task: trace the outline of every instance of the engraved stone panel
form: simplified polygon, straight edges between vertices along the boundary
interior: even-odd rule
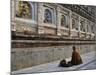
[[[61,35],[69,36],[69,30],[61,29],[60,28]]]
[[[80,38],[84,38],[85,40],[86,34],[87,33],[84,33],[80,32]]]
[[[77,31],[71,31],[71,37],[74,38],[79,38],[79,32]]]
[[[44,34],[56,35],[56,30],[53,28],[46,28],[45,26],[44,30]]]

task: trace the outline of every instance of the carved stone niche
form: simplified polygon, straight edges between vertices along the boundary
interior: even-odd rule
[[[31,19],[32,17],[32,12],[31,14],[32,9],[31,11],[31,6],[28,2],[24,1],[19,1],[18,6],[17,4],[16,17]]]
[[[72,14],[72,29],[78,30],[78,18],[80,17],[76,16],[78,15]]]
[[[81,18],[80,23],[80,30],[84,32],[85,32],[85,19]]]

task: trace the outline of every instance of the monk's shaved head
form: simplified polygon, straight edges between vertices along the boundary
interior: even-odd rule
[[[77,47],[73,46],[73,50],[76,50],[76,48]]]

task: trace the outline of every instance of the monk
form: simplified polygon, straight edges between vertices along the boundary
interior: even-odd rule
[[[76,51],[76,47],[74,46],[73,45],[73,50],[72,54],[71,63],[73,65],[77,65],[82,64],[82,60],[80,55],[78,51]]]
[[[77,52],[75,45],[74,47],[73,45],[73,49],[71,61],[67,62],[66,61],[65,59],[61,60],[59,66],[62,67],[70,67],[70,66],[82,64],[82,60],[80,55],[79,52],[79,48]]]

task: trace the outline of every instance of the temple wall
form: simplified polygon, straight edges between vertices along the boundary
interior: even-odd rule
[[[44,47],[30,48],[16,48],[12,49],[12,53],[11,51],[12,55],[11,60],[12,65],[11,68],[12,66],[12,71],[17,70],[24,68],[26,68],[37,65],[46,63],[54,61],[63,59],[64,58],[71,57],[72,51],[72,45],[65,45],[67,46],[62,46],[48,47]],[[91,51],[95,51],[96,49],[96,45],[94,44],[90,44],[88,45],[76,45],[77,48],[80,48],[80,53],[83,54]]]
[[[95,31],[96,26],[95,22],[93,22],[70,10],[64,7],[59,4],[34,2],[26,2],[27,4],[31,6],[32,9],[29,10],[33,11],[28,14],[28,15],[32,14],[31,17],[33,18],[26,18],[27,15],[19,17],[18,16],[18,0],[11,0],[11,30],[12,34],[11,43],[12,47],[11,48],[11,67],[12,71],[18,70],[20,69],[27,68],[33,66],[50,62],[63,59],[64,58],[71,57],[72,51],[72,46],[74,45],[78,48],[80,48],[80,53],[82,54],[96,50],[96,37]],[[51,15],[52,22],[44,22],[46,17],[45,16],[45,9],[46,9],[50,10],[52,17]],[[61,17],[63,15],[66,17],[65,22],[66,22],[65,27],[61,22]],[[94,27],[93,26],[94,30],[92,29],[91,28],[91,23]],[[72,22],[73,18],[75,21],[75,23]],[[81,21],[83,22],[85,22],[81,24]],[[83,27],[82,26],[84,23]],[[17,17],[16,15],[17,13]],[[49,20],[48,18],[47,20]]]
[[[50,35],[48,34],[59,36],[66,36],[66,38],[81,39],[95,39],[95,23],[85,18],[80,15],[79,15],[72,11],[61,6],[61,5],[50,3],[35,3],[34,6],[35,6],[34,11],[35,16],[34,14],[34,16],[32,15],[35,19],[30,19],[18,17],[16,17],[16,14],[18,10],[18,7],[16,7],[18,2],[14,0],[12,0],[12,8],[11,23],[11,30],[13,33],[14,31],[16,35],[18,31],[19,32],[23,33],[25,32],[27,33],[31,33],[31,35],[38,34],[36,35],[41,34],[45,34]],[[45,9],[50,9],[52,15],[51,19],[52,17],[52,23],[47,23],[49,22],[45,23],[44,21],[45,17],[44,12],[45,14]],[[66,26],[62,26],[61,23],[61,15],[64,15],[62,14],[66,15]],[[92,28],[91,30],[91,25],[93,25],[94,31]],[[72,20],[73,20],[74,18],[75,22],[74,24]],[[33,3],[29,2],[27,2],[31,4]],[[83,22],[81,25],[81,21]],[[32,10],[31,8],[30,10]],[[31,13],[33,13],[32,11]],[[83,24],[85,25],[82,25]]]

